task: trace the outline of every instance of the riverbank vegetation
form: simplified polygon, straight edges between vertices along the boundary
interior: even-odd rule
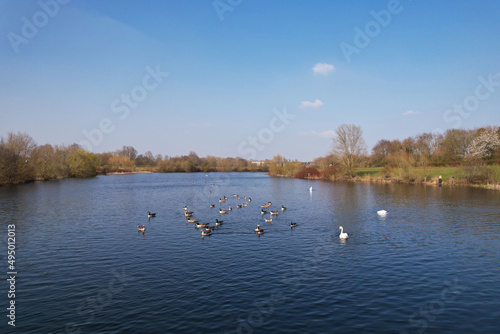
[[[72,177],[91,177],[98,174],[144,172],[230,172],[253,171],[267,171],[267,165],[261,162],[256,163],[240,158],[222,158],[213,156],[199,157],[195,152],[191,152],[187,155],[172,157],[168,156],[154,155],[149,151],[143,154],[138,154],[137,150],[131,146],[124,146],[115,152],[93,153],[83,150],[79,145],[75,144],[69,146],[61,145],[53,146],[49,144],[38,146],[30,136],[24,133],[9,133],[6,137],[2,137],[0,141],[0,184],[15,184],[38,180],[58,179]]]
[[[498,126],[487,126],[471,130],[457,129],[449,130],[443,134],[433,133],[424,133],[401,140],[393,140],[381,139],[374,147],[370,155],[366,154],[366,146],[363,139],[361,128],[355,125],[341,125],[337,130],[334,138],[332,152],[307,164],[289,160],[279,155],[275,156],[271,162],[269,168],[270,175],[303,178],[334,180],[346,180],[413,183],[424,182],[437,183],[440,175],[442,182],[457,185],[487,185],[498,188],[500,184],[500,130]]]
[[[58,179],[72,177],[91,177],[99,174],[145,172],[223,172],[268,171],[271,176],[281,176],[307,179],[344,180],[417,183],[422,182],[437,183],[440,175],[442,182],[459,185],[484,185],[500,188],[500,130],[498,126],[487,126],[471,130],[457,129],[449,130],[443,134],[431,133],[423,133],[401,140],[381,139],[373,148],[370,155],[367,152],[361,127],[354,125],[340,125],[336,131],[331,152],[310,162],[302,162],[287,159],[280,155],[274,156],[272,160],[258,161],[249,161],[242,158],[223,158],[212,156],[200,157],[194,152],[181,156],[154,155],[149,151],[141,155],[131,146],[125,146],[113,152],[93,153],[84,150],[78,145],[37,145],[31,137],[24,133],[11,133],[0,139],[0,184],[14,184],[38,180]]]

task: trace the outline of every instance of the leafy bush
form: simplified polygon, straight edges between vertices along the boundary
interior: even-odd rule
[[[487,183],[489,180],[491,175],[491,171],[483,160],[478,158],[467,158],[460,169],[460,174],[461,178],[465,179],[468,183],[475,184]]]
[[[301,169],[295,173],[294,178],[306,179],[307,178],[317,178],[321,177],[321,174],[316,168],[312,167],[306,167]]]
[[[340,167],[338,166],[332,165],[323,170],[322,178],[326,180],[333,180],[342,176],[342,171]]]

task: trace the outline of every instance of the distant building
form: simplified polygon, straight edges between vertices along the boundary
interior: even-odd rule
[[[251,164],[259,166],[261,166],[265,164],[265,161],[261,160],[259,161],[251,161]]]

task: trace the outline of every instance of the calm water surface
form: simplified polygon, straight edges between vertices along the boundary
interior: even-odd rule
[[[478,189],[423,186],[340,183],[273,178],[257,173],[203,174],[148,174],[101,176],[92,179],[52,181],[0,188],[0,209],[2,220],[2,268],[6,268],[6,237],[8,224],[16,225],[16,332],[23,333],[500,333],[500,192]],[[201,232],[185,221],[182,208],[186,204],[201,222],[215,223],[217,217],[225,223],[209,237],[201,238]],[[287,207],[272,223],[265,223],[260,213],[260,205],[272,201],[271,210]],[[233,207],[233,211],[220,217],[218,200],[223,194],[229,198],[222,208]],[[346,243],[338,239],[340,224],[350,236]],[[236,209],[236,204],[243,202],[243,195],[253,198],[246,208]],[[0,299],[3,311],[8,304],[6,283]],[[4,311],[0,331],[11,331]],[[260,238],[252,231],[258,223],[266,232]],[[157,217],[147,220],[147,210],[156,211]],[[138,224],[148,226],[144,234],[137,232]],[[381,208],[388,211],[386,218],[376,215]],[[289,225],[292,220],[300,225],[292,230]],[[240,201],[233,197],[234,192],[241,195]]]

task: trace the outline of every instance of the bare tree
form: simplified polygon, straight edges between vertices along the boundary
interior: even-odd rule
[[[2,136],[0,143],[0,183],[18,183],[33,180],[35,176],[33,165],[30,161],[33,151],[36,147],[36,144],[30,136],[24,133],[9,133],[5,140]]]
[[[340,160],[340,162],[348,176],[353,176],[356,168],[357,168],[361,160],[363,154],[366,154],[366,145],[363,137],[363,133],[361,127],[356,125],[352,125],[342,124],[337,128],[335,137],[333,139],[333,152]]]
[[[117,155],[121,157],[127,157],[131,160],[135,160],[137,156],[137,151],[134,147],[130,146],[123,146],[122,149],[117,151],[116,154]]]

